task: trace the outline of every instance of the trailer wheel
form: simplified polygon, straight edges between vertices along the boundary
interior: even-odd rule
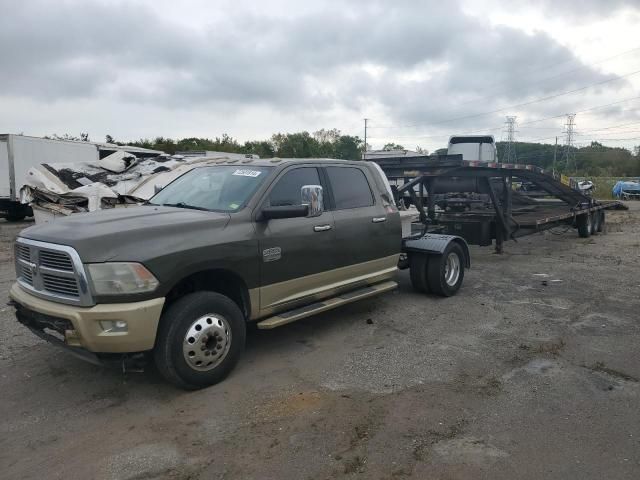
[[[452,241],[441,255],[432,255],[427,266],[427,280],[430,291],[439,295],[448,297],[455,295],[462,285],[464,275],[465,255],[461,246]]]
[[[9,222],[16,222],[24,220],[24,219],[26,216],[27,215],[13,214],[7,214],[6,216],[6,220]]]
[[[605,212],[604,210],[600,210],[599,213],[599,221],[597,226],[597,230],[598,232],[602,232],[604,230],[605,220]]]
[[[409,261],[410,265],[410,277],[412,285],[415,291],[421,293],[429,293],[429,287],[427,278],[429,259],[429,255],[422,253],[411,253]]]
[[[592,229],[592,221],[590,213],[586,213],[577,216],[576,221],[579,236],[582,238],[587,238],[591,235]]]
[[[601,231],[601,225],[600,227],[601,219],[601,211],[597,211],[592,214],[592,227],[591,234],[594,235]]]

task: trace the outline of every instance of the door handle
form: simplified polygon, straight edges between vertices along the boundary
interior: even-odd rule
[[[386,221],[386,217],[373,217],[372,220],[373,223],[379,223],[384,222]]]
[[[328,224],[326,225],[322,225],[314,226],[314,231],[317,232],[327,231],[331,229],[332,227],[332,226]]]

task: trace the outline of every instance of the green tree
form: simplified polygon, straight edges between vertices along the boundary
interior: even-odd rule
[[[402,145],[393,143],[387,143],[383,148],[382,150],[385,151],[399,150],[403,150],[405,149]]]

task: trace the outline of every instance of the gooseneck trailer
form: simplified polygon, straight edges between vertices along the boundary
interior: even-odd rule
[[[395,159],[389,158],[376,160],[391,182],[405,182],[395,189],[396,202],[402,206],[407,196],[418,211],[420,228],[461,236],[469,243],[483,246],[490,245],[495,239],[496,251],[502,253],[504,241],[560,226],[577,228],[580,237],[587,237],[603,230],[606,209],[627,209],[622,203],[617,201],[599,201],[564,184],[553,175],[536,166],[521,164],[512,164],[463,160],[462,155],[441,155],[439,156]],[[546,196],[533,198],[512,188],[515,182],[528,182],[544,192]]]

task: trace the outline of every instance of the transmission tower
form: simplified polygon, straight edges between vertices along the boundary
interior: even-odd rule
[[[575,150],[573,143],[575,136],[575,121],[576,113],[566,114],[565,135],[565,143],[562,161],[565,165],[566,171],[570,173],[572,166],[574,170],[576,169]]]
[[[506,163],[516,163],[517,159],[515,141],[515,130],[516,116],[506,116],[507,136],[507,144],[506,159]]]

